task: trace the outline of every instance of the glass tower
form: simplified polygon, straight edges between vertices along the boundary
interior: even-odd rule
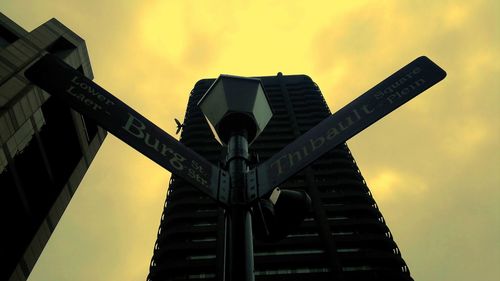
[[[341,144],[279,187],[289,189],[301,189],[307,191],[312,200],[312,211],[298,229],[279,242],[273,243],[254,242],[255,276],[257,280],[413,280],[397,246],[346,144]],[[214,202],[178,177],[172,175],[150,266],[149,281],[183,280],[222,280],[224,269],[224,211]],[[269,99],[274,116],[263,132],[249,148],[255,162],[265,160],[331,114],[319,88],[307,75],[283,75],[279,72],[276,76],[260,77]],[[205,79],[198,82],[190,94],[180,141],[215,164],[223,166],[225,161],[225,149],[215,140],[205,119],[196,104],[214,81],[214,79]]]
[[[30,32],[26,31],[0,12],[0,202],[2,227],[0,245],[0,256],[2,263],[0,270],[0,280],[26,280],[43,249],[104,139],[107,133],[92,121],[82,116],[29,82],[24,76],[24,71],[41,56],[47,53],[55,54],[88,77],[93,77],[85,42],[81,38],[54,18]]]

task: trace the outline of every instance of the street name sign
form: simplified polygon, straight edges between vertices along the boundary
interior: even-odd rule
[[[225,202],[227,194],[218,195],[219,180],[223,180],[226,172],[213,165],[204,158],[179,142],[174,138],[123,102],[55,56],[49,54],[43,57],[26,70],[25,75],[28,79],[47,92],[63,100],[78,112],[95,120],[97,124],[158,164],[178,176],[184,179],[215,200]]]
[[[286,180],[338,145],[346,141],[378,120],[445,78],[446,72],[425,56],[416,59],[329,117],[324,120],[257,167],[258,187],[258,198],[264,196]]]
[[[188,148],[104,89],[53,55],[45,55],[25,71],[25,75],[28,79],[49,93],[63,100],[78,112],[95,120],[100,126],[174,174],[184,179],[215,200],[224,204],[229,204],[229,180],[228,172],[213,165],[195,152]],[[267,160],[248,172],[247,176],[249,189],[247,193],[249,202],[266,196],[276,187],[326,153],[355,135],[446,77],[446,72],[425,56],[416,59],[335,113],[328,117]]]

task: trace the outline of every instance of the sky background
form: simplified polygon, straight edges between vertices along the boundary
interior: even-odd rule
[[[0,0],[0,11],[29,31],[54,17],[85,39],[87,45],[96,82],[171,134],[176,133],[173,118],[183,119],[189,93],[198,79],[217,77],[221,73],[245,76],[275,75],[279,71],[285,74],[308,74],[319,85],[330,108],[334,112],[418,56],[426,55],[447,71],[448,78],[353,138],[348,143],[415,280],[496,280],[500,274],[500,122],[500,0],[413,1],[143,1]],[[32,272],[29,281],[62,280],[145,280],[156,237],[170,173],[109,134]]]

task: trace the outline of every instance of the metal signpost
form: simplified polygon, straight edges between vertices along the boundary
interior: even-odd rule
[[[265,162],[250,170],[248,166],[248,147],[264,128],[272,115],[259,79],[221,75],[207,92],[199,103],[216,136],[228,149],[227,170],[215,166],[184,145],[98,85],[53,55],[45,55],[24,72],[27,78],[48,93],[66,101],[73,109],[95,120],[97,124],[174,174],[186,180],[196,188],[221,204],[226,210],[226,269],[224,281],[254,281],[251,207],[257,200],[268,197],[277,186],[338,145],[346,141],[378,120],[443,79],[446,72],[426,57],[419,57],[317,125]]]
[[[225,217],[225,250],[226,280],[254,281],[252,219],[250,202],[254,197],[249,196],[250,191],[255,191],[251,194],[256,194],[256,179],[249,174],[249,158],[248,147],[259,135],[272,117],[272,112],[263,88],[260,79],[238,77],[238,76],[221,75],[212,85],[198,103],[218,141],[227,146],[227,165],[230,181],[229,203]]]

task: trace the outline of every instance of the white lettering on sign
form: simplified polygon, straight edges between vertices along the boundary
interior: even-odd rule
[[[168,159],[170,165],[178,171],[182,171],[186,169],[186,158],[176,152],[166,144],[161,142],[158,138],[154,137],[148,130],[147,126],[137,118],[129,113],[127,114],[130,116],[122,128],[128,133],[140,140],[144,141],[145,145],[153,149]],[[195,181],[208,188],[207,173],[199,163],[192,159],[187,168],[187,175]]]
[[[142,141],[144,146],[152,149],[168,160],[169,166],[164,168],[170,169],[174,169],[173,173],[182,171],[191,179],[207,188],[209,184],[208,181],[209,176],[202,166],[197,161],[193,160],[186,164],[186,158],[182,155],[178,153],[168,145],[152,134],[145,123],[128,112],[128,118],[126,122],[122,127],[128,134]],[[108,115],[112,114],[105,109],[116,104],[109,97],[97,90],[99,89],[75,75],[71,81],[71,85],[66,90],[66,92],[93,111],[101,111]]]
[[[74,76],[71,81],[72,85],[68,87],[65,91],[86,106],[90,108],[95,111],[104,111],[105,114],[112,115],[106,110],[104,110],[103,105],[108,106],[116,104],[108,98],[102,94],[96,89],[82,80],[79,79],[78,76]],[[95,99],[101,103],[96,102]]]
[[[384,89],[377,92],[373,95],[377,99],[381,99],[385,98],[385,100],[391,104],[396,100],[406,95],[417,88],[426,83],[426,81],[421,78],[409,84],[407,84],[408,81],[421,72],[421,67],[417,67],[408,72],[407,74]],[[402,86],[406,86],[404,88],[400,89]]]
[[[102,94],[96,89],[94,88],[90,85],[78,79],[78,76],[74,76],[71,82],[75,85],[79,87],[87,93],[94,97],[95,97],[106,105],[115,105],[115,103],[109,99],[109,98]]]
[[[84,93],[79,93],[75,91],[75,86],[71,86],[65,91],[75,98],[83,103],[87,106],[91,107],[94,111],[101,110],[102,108],[102,106],[98,104],[97,104],[91,99],[87,97],[86,96]]]
[[[126,123],[122,128],[129,133],[139,139],[142,139],[146,145],[152,148],[164,156],[169,157],[169,162],[172,166],[178,170],[182,171],[184,168],[183,162],[187,159],[175,152],[170,148],[163,143],[159,143],[161,142],[156,138],[151,136],[146,130],[146,125],[136,118],[129,113],[129,118]]]
[[[301,148],[289,153],[285,154],[275,161],[271,163],[271,167],[276,169],[278,174],[280,174],[291,168],[300,162],[310,154],[323,146],[324,144],[333,139],[339,134],[349,128],[357,122],[363,119],[363,117],[374,112],[375,109],[371,108],[367,105],[364,105],[357,109],[353,109],[348,116],[328,129],[323,136],[309,139]]]

